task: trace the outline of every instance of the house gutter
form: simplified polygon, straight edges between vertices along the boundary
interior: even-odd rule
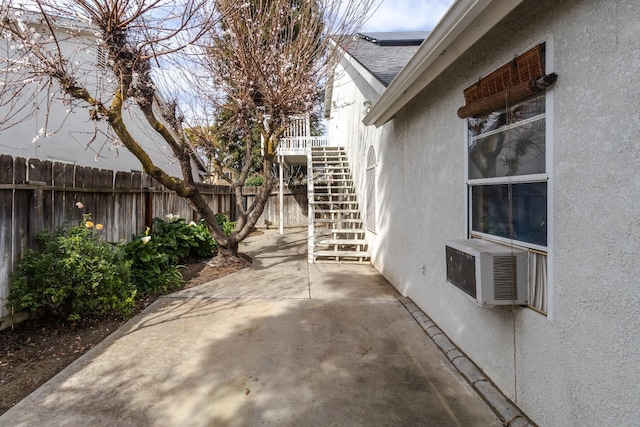
[[[451,7],[422,44],[416,53],[396,77],[364,118],[363,123],[368,126],[373,125],[380,127],[392,119],[396,113],[406,105],[443,72],[468,49],[501,20],[520,4],[524,0],[457,0]]]

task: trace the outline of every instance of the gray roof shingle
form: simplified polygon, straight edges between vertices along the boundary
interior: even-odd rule
[[[390,33],[380,32],[375,33],[369,33],[359,34],[358,37],[350,41],[346,48],[347,52],[358,62],[363,66],[385,86],[388,86],[414,54],[418,50],[419,46],[429,33],[427,32],[394,32]]]

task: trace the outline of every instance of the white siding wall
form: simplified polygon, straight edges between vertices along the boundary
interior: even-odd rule
[[[97,122],[89,120],[89,109],[86,103],[74,101],[74,109],[62,102],[58,86],[54,84],[53,93],[43,91],[38,98],[39,109],[28,108],[16,118],[22,119],[14,126],[6,128],[0,122],[0,154],[7,154],[18,157],[70,162],[80,165],[121,171],[142,170],[142,166],[135,156],[120,144],[116,145],[113,137],[107,138],[108,126],[104,121]],[[86,32],[73,39],[61,31],[59,35],[62,41],[60,45],[64,55],[69,58],[78,70],[76,75],[81,85],[85,85],[92,94],[108,105],[110,101],[110,93],[95,89],[98,83],[107,87],[110,76],[97,66],[97,46],[93,34]],[[143,147],[155,163],[169,173],[180,176],[181,170],[170,149],[151,127],[137,107],[133,106],[123,111],[124,120],[129,131]],[[0,52],[11,54],[10,43],[5,39],[0,38]],[[47,137],[41,136],[37,141],[32,142],[41,128],[52,135]],[[33,95],[27,91],[21,101],[16,101],[22,106],[24,102],[33,103],[27,97]],[[54,99],[50,108],[42,101],[48,97]],[[0,119],[6,116],[6,107],[0,107]],[[94,141],[91,142],[96,126],[100,129]]]
[[[362,182],[368,144],[374,144],[378,155],[378,233],[372,236],[373,264],[404,294],[412,298],[533,420],[543,426],[569,426],[636,425],[640,416],[640,222],[640,91],[640,48],[640,4],[636,1],[527,1],[475,45],[385,126],[375,131],[353,123],[363,118],[346,107],[329,124],[343,133],[356,132],[357,138],[347,138],[350,159],[358,178]],[[465,124],[455,113],[463,103],[462,90],[527,48],[546,39],[553,52],[553,69],[560,75],[552,92],[553,108],[549,113],[553,139],[547,143],[552,157],[551,184],[551,290],[553,302],[549,318],[522,308],[479,308],[445,281],[444,241],[466,237]],[[357,87],[344,81],[334,87],[334,96],[354,100],[354,109],[362,110]]]

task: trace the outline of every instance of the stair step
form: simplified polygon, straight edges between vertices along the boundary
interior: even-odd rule
[[[320,251],[314,252],[314,256],[332,257],[359,258],[369,258],[368,252],[364,251],[335,251],[327,250],[329,251],[322,250]]]
[[[347,185],[333,185],[329,186],[323,185],[315,185],[314,183],[314,190],[321,189],[353,189],[353,186]],[[354,193],[348,193],[351,194],[356,194]]]
[[[352,198],[348,201],[355,201],[357,198],[357,194],[354,192],[342,192],[334,191],[330,192],[326,190],[338,190],[334,187],[330,188],[322,188],[319,190],[324,190],[326,191],[314,191],[314,201],[318,197],[330,197],[335,200],[335,197],[341,197]]]
[[[332,202],[312,202],[312,206],[314,206],[313,212],[326,213],[328,210],[331,213],[347,212],[356,213],[360,213],[360,209],[358,209],[358,202],[349,203],[349,202],[342,203]],[[327,208],[324,207],[327,206]]]
[[[332,205],[341,206],[345,207],[349,209],[355,209],[359,207],[359,202],[356,200],[315,200],[309,203],[313,206],[323,206]]]
[[[315,205],[326,205],[330,204],[343,205],[357,205],[360,203],[356,200],[319,200],[315,199],[317,200],[310,201],[310,204]],[[337,194],[333,195],[337,197]],[[318,195],[315,196],[319,197]]]
[[[324,238],[320,238],[315,240],[315,244],[320,245],[351,245],[353,246],[358,245],[362,246],[367,245],[367,241],[363,239],[336,239],[332,238],[330,239]]]
[[[364,228],[315,228],[316,235],[321,235],[325,236],[335,234],[364,234],[365,232]]]
[[[331,179],[332,180],[347,180],[352,181],[352,177],[350,173],[328,173],[326,174],[322,174],[314,175],[314,181],[327,180]]]
[[[363,221],[362,219],[346,218],[315,218],[313,219],[314,223],[362,223]]]
[[[357,233],[327,233],[329,234],[321,233],[314,233],[314,241],[319,239],[330,240],[343,240],[347,239],[358,240],[364,240],[365,232],[359,232]]]
[[[319,174],[317,175],[333,175],[333,176],[338,175],[347,176],[352,174],[348,171],[343,171],[339,172],[333,171],[326,171],[328,172],[322,171],[315,171]]]
[[[357,195],[354,193],[322,193],[314,192],[314,199],[312,202],[334,203],[338,203],[342,202],[347,203],[357,203]]]
[[[361,212],[357,209],[314,209],[314,213],[323,214],[337,213],[348,214],[359,213]]]

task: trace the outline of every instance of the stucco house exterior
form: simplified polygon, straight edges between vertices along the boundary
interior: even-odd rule
[[[399,36],[367,35],[342,48],[346,53],[329,80],[326,104],[330,137],[345,144],[365,220],[372,263],[402,294],[411,298],[532,420],[542,426],[633,426],[640,420],[640,149],[640,3],[636,1],[457,0],[420,46],[393,45]],[[525,256],[525,299],[503,305],[485,303],[455,277],[462,262],[490,251],[470,247],[479,241]],[[493,286],[486,277],[474,276],[482,286]],[[517,76],[521,66],[531,76]],[[475,263],[476,269],[492,269]]]

